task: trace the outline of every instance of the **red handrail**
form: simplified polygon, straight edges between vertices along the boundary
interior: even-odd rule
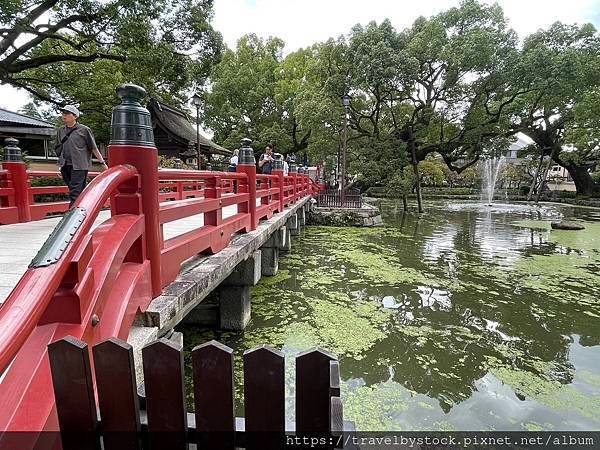
[[[49,266],[28,269],[0,309],[0,373],[4,372],[30,334],[37,324],[65,275],[71,261],[86,237],[103,206],[113,192],[123,183],[137,176],[137,170],[131,166],[119,165],[104,172],[92,181],[82,196],[75,202],[75,207],[83,208],[86,214],[59,261]]]

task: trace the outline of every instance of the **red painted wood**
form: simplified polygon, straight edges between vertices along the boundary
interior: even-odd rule
[[[31,220],[31,216],[29,196],[29,181],[26,166],[24,162],[11,162],[5,161],[3,164],[3,169],[7,170],[10,174],[13,186],[14,186],[14,201],[18,211],[18,216],[19,222],[28,222]]]
[[[299,176],[256,175],[255,166],[238,167],[239,172],[157,171],[153,161],[153,149],[125,146],[112,146],[111,168],[95,178],[77,201],[77,205],[86,209],[87,215],[61,260],[52,266],[28,270],[0,310],[0,372],[13,362],[0,387],[3,408],[0,408],[0,430],[37,430],[57,428],[46,347],[51,342],[70,334],[92,345],[110,337],[126,338],[136,312],[145,309],[157,292],[176,277],[181,263],[199,252],[218,252],[228,245],[233,233],[254,230],[261,218],[269,218],[282,207],[288,206],[309,193],[308,181],[302,186]],[[0,222],[18,220],[12,173],[0,169]],[[162,242],[162,224],[200,213],[206,214],[206,225],[176,238]],[[30,204],[32,218],[65,208],[66,202]],[[96,229],[90,239],[88,233],[98,214],[109,198],[114,216]],[[163,187],[172,191],[163,193],[176,199],[191,198],[158,205],[159,191]],[[223,219],[222,209],[237,204],[238,215]],[[29,172],[29,176],[58,176],[57,172]],[[238,193],[227,193],[236,181]],[[91,319],[94,314],[101,320],[93,325]],[[52,188],[28,192],[51,192]],[[119,161],[136,166],[116,165]],[[257,190],[257,179],[264,188]],[[256,209],[257,197],[262,204]],[[56,187],[57,192],[66,188]]]
[[[146,253],[151,265],[152,281],[152,291],[154,296],[158,296],[162,290],[161,279],[161,261],[162,235],[160,231],[159,215],[158,182],[158,150],[154,147],[150,147],[127,145],[111,145],[108,149],[109,159],[111,167],[116,165],[127,164],[135,167],[140,175],[140,185],[139,189],[145,221],[145,237]]]

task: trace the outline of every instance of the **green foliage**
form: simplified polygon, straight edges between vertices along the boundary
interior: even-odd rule
[[[99,142],[107,142],[110,126],[110,112],[116,103],[115,88],[119,83],[130,82],[142,85],[151,94],[180,107],[187,101],[189,91],[202,89],[212,66],[220,59],[222,38],[209,24],[212,17],[212,0],[161,0],[132,2],[128,0],[90,0],[83,2],[63,0],[43,4],[49,29],[35,36],[27,33],[35,5],[33,1],[21,0],[1,8],[0,26],[5,27],[4,41],[0,40],[0,64],[5,68],[0,75],[0,82],[23,88],[34,95],[36,105],[43,101],[57,105],[77,103],[87,125],[94,129]],[[69,25],[69,30],[65,31],[64,25]]]
[[[192,89],[198,90],[205,101],[200,115],[204,125],[214,131],[216,141],[230,148],[237,148],[242,137],[251,137],[257,158],[266,144],[272,142],[279,153],[307,154],[313,164],[324,162],[328,173],[336,166],[347,124],[347,167],[350,175],[362,189],[392,186],[394,191],[406,184],[405,167],[415,161],[424,185],[474,187],[478,178],[476,163],[481,157],[504,155],[515,133],[524,133],[535,142],[527,152],[533,157],[523,165],[506,167],[501,177],[506,188],[517,188],[531,180],[541,153],[570,170],[580,194],[590,195],[595,187],[587,171],[600,161],[600,35],[592,25],[568,25],[558,22],[527,37],[521,46],[498,5],[468,0],[431,17],[420,17],[404,30],[396,30],[389,20],[354,26],[347,34],[283,56],[284,42],[278,38],[262,39],[252,34],[241,37],[235,48],[222,51],[220,35],[211,28],[212,0],[164,0],[136,2],[125,0],[89,0],[84,3],[60,0],[49,15],[51,24],[85,10],[87,18],[74,20],[74,34],[45,36],[35,45],[23,51],[11,62],[11,50],[0,45],[0,61],[9,67],[0,80],[35,91],[39,99],[26,110],[35,115],[41,99],[81,104],[83,122],[94,130],[99,142],[108,142],[110,113],[117,101],[113,87],[123,82],[135,82],[166,102],[183,108]],[[0,13],[0,22],[10,30],[32,10],[32,0],[8,0]],[[352,97],[347,114],[339,98],[346,93]],[[44,63],[62,51],[65,60]],[[79,62],[92,56],[87,65]]]
[[[415,176],[410,166],[406,166],[401,170],[397,170],[388,181],[386,193],[388,197],[397,198],[408,196],[412,190],[415,184]]]
[[[418,167],[419,167],[421,179],[424,186],[435,186],[442,185],[445,181],[445,171],[444,173],[445,164],[441,160],[431,156],[428,156],[425,160],[419,163]]]
[[[161,168],[187,169],[195,169],[195,167],[189,165],[183,162],[181,159],[173,157],[169,157],[162,155],[158,155],[158,167]]]
[[[220,64],[216,67],[212,76],[212,88],[206,99],[204,123],[215,131],[215,139],[227,147],[236,148],[243,137],[250,137],[254,142],[255,150],[261,150],[269,142],[275,143],[276,151],[289,147],[290,139],[286,137],[285,126],[281,121],[283,114],[283,108],[276,100],[275,94],[276,74],[281,63],[284,43],[280,39],[274,38],[264,41],[255,35],[247,35],[240,39],[235,50],[227,50]]]
[[[554,161],[567,169],[574,178],[578,192],[582,194],[591,194],[592,184],[586,168],[599,158],[600,133],[599,129],[598,106],[600,83],[600,35],[592,25],[568,25],[557,22],[546,30],[541,30],[527,37],[511,74],[512,87],[507,92],[512,95],[519,90],[523,91],[506,111],[511,117],[513,130],[523,132],[533,140],[539,154],[550,156]]]

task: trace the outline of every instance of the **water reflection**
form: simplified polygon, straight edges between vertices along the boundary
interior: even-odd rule
[[[363,429],[455,429],[462,430],[493,429],[597,429],[600,424],[600,308],[596,294],[600,288],[600,245],[594,235],[600,214],[595,210],[549,205],[540,207],[497,205],[489,209],[471,203],[442,203],[430,206],[426,215],[403,214],[394,204],[383,204],[387,228],[372,230],[311,228],[295,243],[293,254],[280,260],[280,279],[263,280],[253,292],[253,320],[243,335],[214,336],[235,348],[238,359],[244,350],[262,342],[295,352],[317,344],[338,353],[341,363],[346,414]],[[563,217],[587,220],[588,234],[562,234],[546,231],[548,221]],[[186,336],[186,345],[190,348],[198,343]]]

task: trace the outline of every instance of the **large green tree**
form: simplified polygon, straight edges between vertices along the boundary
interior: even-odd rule
[[[148,61],[159,57],[166,66],[176,57],[189,58],[201,66],[198,71],[206,74],[220,53],[221,35],[213,30],[209,23],[212,16],[213,0],[87,0],[83,1],[63,0],[34,1],[30,0],[11,0],[2,2],[0,12],[0,82],[24,89],[38,97],[50,101],[56,100],[39,88],[53,83],[27,75],[29,70],[44,67],[60,68],[63,63],[87,63],[103,59],[111,61],[126,62],[129,58]]]
[[[222,37],[211,26],[213,0],[89,0],[83,1],[61,0],[32,1],[24,0],[3,1],[0,11],[0,83],[23,89],[33,95],[35,101],[59,105],[72,102],[79,104],[87,124],[93,126],[100,140],[106,140],[108,136],[111,110],[117,100],[114,93],[115,86],[123,82],[134,82],[142,85],[151,93],[180,106],[186,101],[187,92],[203,87],[212,66],[218,62],[222,48]]]
[[[598,162],[600,137],[599,133],[598,109],[600,82],[600,35],[591,24],[581,26],[567,25],[557,22],[547,29],[536,32],[526,38],[514,75],[515,79],[527,93],[519,95],[508,111],[511,115],[513,130],[522,132],[531,138],[539,150],[540,161],[547,156],[567,170],[573,179],[579,194],[590,195],[597,189],[588,171]]]
[[[338,60],[327,64],[328,71],[334,71],[330,88],[337,91],[338,96],[346,92],[352,94],[350,121],[352,130],[351,139],[367,138],[372,141],[387,142],[399,151],[404,151],[413,165],[417,184],[417,196],[421,210],[418,163],[434,152],[441,154],[449,167],[459,172],[474,164],[493,138],[505,133],[503,110],[514,98],[506,99],[496,93],[507,90],[507,79],[504,73],[515,55],[516,35],[507,26],[502,10],[497,5],[487,6],[472,0],[465,0],[460,5],[429,19],[420,18],[407,30],[397,32],[389,21],[354,27],[342,49],[337,51]]]
[[[216,140],[231,148],[237,147],[242,138],[249,137],[256,142],[255,147],[272,142],[278,147],[290,145],[284,123],[285,119],[282,108],[275,98],[276,73],[281,64],[282,58],[283,41],[277,38],[264,40],[252,34],[241,37],[235,50],[227,49],[220,64],[216,66],[211,78],[211,91],[207,94],[204,111],[204,123],[214,131]]]
[[[278,38],[262,39],[253,34],[242,36],[235,48],[226,51],[220,64],[215,68],[211,80],[211,91],[206,97],[204,124],[214,130],[216,139],[227,146],[236,147],[242,137],[249,137],[254,140],[257,153],[269,142],[273,143],[277,152],[298,154],[307,151],[311,137],[311,126],[299,121],[298,112],[309,91],[307,76],[307,72],[312,60],[312,49],[302,49],[283,57],[284,42]]]

